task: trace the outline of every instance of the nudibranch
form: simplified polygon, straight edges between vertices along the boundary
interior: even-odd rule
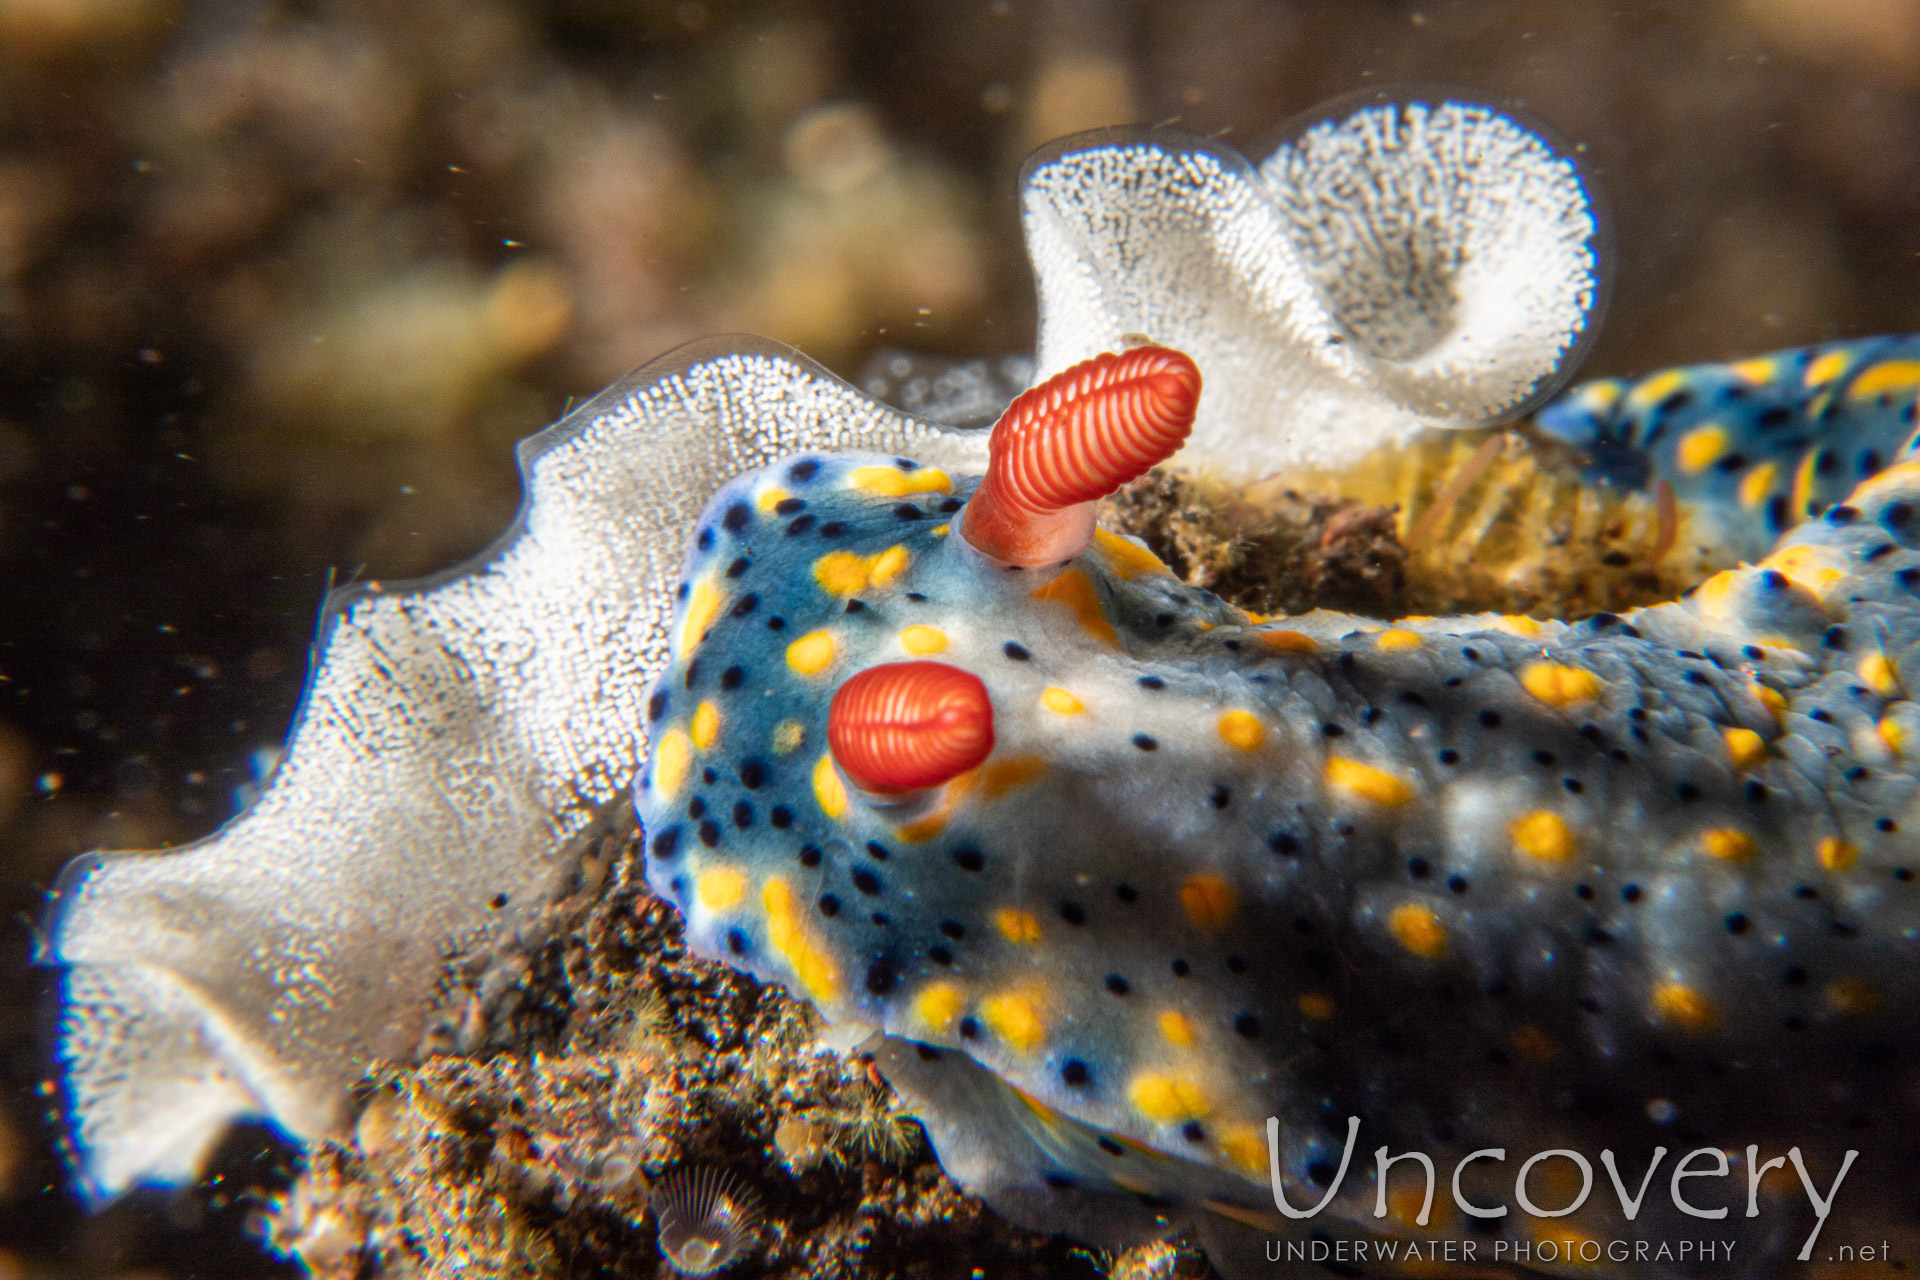
[[[48,956],[65,968],[60,1044],[87,1191],[188,1179],[231,1118],[262,1114],[303,1139],[340,1132],[364,1065],[413,1053],[448,957],[475,965],[533,923],[581,848],[636,798],[651,883],[681,907],[695,949],[795,990],[835,1023],[874,1029],[881,1068],[920,1111],[948,1172],[1013,1217],[1110,1245],[1190,1227],[1229,1274],[1252,1270],[1268,1232],[1403,1241],[1472,1228],[1491,1242],[1624,1233],[1596,1194],[1574,1218],[1430,1215],[1341,1154],[1354,1117],[1372,1142],[1451,1165],[1472,1152],[1617,1149],[1631,1172],[1661,1146],[1804,1147],[1825,1191],[1842,1146],[1868,1147],[1833,1226],[1904,1230],[1896,1173],[1911,1152],[1911,1039],[1898,1016],[1916,981],[1915,772],[1920,468],[1905,440],[1916,381],[1894,348],[1848,346],[1574,395],[1584,440],[1609,483],[1700,480],[1684,497],[1709,515],[1746,498],[1744,396],[1788,406],[1751,430],[1839,440],[1893,464],[1679,603],[1571,623],[1488,616],[1384,622],[1330,613],[1257,620],[1174,578],[1140,545],[1094,528],[1091,500],[1158,459],[1243,473],[1341,458],[1425,426],[1472,426],[1522,414],[1564,381],[1605,292],[1602,229],[1571,161],[1507,114],[1461,101],[1366,100],[1303,127],[1259,170],[1220,146],[1162,132],[1108,133],[1055,144],[1028,167],[1022,199],[1041,297],[1040,379],[988,438],[896,414],[770,343],[725,339],[684,349],[614,386],[522,449],[529,497],[518,525],[480,561],[436,580],[336,596],[288,756],[258,803],[204,843],[169,853],[90,855],[62,879]],[[1799,1242],[1798,1186],[1771,1172],[1753,1195],[1773,1212],[1715,1224],[1763,1269]],[[1510,1199],[1512,1168],[1481,1159],[1460,1184],[1482,1206]],[[1803,515],[1839,484],[1815,459],[1808,482],[1771,473]],[[1632,1231],[1693,1229],[1655,1196]],[[1330,1198],[1312,1223],[1276,1213],[1276,1195],[1306,1204]]]

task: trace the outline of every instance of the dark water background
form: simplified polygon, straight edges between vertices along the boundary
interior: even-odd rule
[[[51,977],[26,963],[45,886],[73,853],[189,841],[230,816],[293,714],[316,608],[328,581],[421,573],[475,551],[508,522],[518,494],[509,447],[578,397],[687,338],[729,329],[792,341],[847,375],[882,344],[966,354],[1029,349],[1034,311],[1015,221],[1014,176],[1027,148],[1066,131],[1137,120],[1223,135],[1258,157],[1286,120],[1324,98],[1380,83],[1448,81],[1522,103],[1576,143],[1611,199],[1619,248],[1612,315],[1587,371],[1610,374],[1920,325],[1920,1],[1718,0],[1687,3],[977,0],[880,5],[732,0],[412,0],[406,4],[190,0],[0,0],[0,905],[0,1276],[183,1277],[274,1273],[244,1232],[248,1186],[287,1158],[248,1134],[227,1145],[223,1188],[81,1215],[55,1155],[45,1038]]]

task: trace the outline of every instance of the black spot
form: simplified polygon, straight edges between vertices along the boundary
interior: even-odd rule
[[[745,674],[743,668],[735,664],[723,670],[720,680],[720,686],[723,691],[732,691],[738,688],[744,680]]]
[[[1458,764],[1461,758],[1460,753],[1456,750],[1449,748],[1438,752],[1438,759],[1441,764],[1450,766]]]
[[[1791,987],[1805,986],[1809,980],[1809,975],[1803,967],[1795,965],[1790,967],[1784,971],[1782,979],[1784,985]]]
[[[822,851],[818,846],[806,845],[799,851],[798,859],[803,866],[811,868],[819,865],[823,856]]]
[[[1624,901],[1630,904],[1635,904],[1642,900],[1644,893],[1640,886],[1633,884],[1626,884],[1621,891],[1621,896]]]
[[[868,992],[876,996],[885,996],[896,986],[897,976],[891,961],[882,959],[874,962],[867,969],[864,980],[864,984]]]
[[[689,689],[693,689],[698,673],[700,664],[699,659],[696,657],[689,660],[687,666],[684,678],[684,686]]]
[[[1758,415],[1757,424],[1761,429],[1771,429],[1785,425],[1793,419],[1793,412],[1789,407],[1776,405],[1766,409]]]
[[[1182,1126],[1181,1132],[1184,1139],[1190,1143],[1198,1144],[1206,1141],[1206,1133],[1204,1127],[1197,1121],[1189,1121]]]
[[[1481,655],[1477,649],[1469,646],[1461,648],[1461,654],[1469,661],[1478,661]]]
[[[1154,738],[1145,734],[1136,734],[1131,738],[1132,745],[1144,752],[1149,752],[1157,750],[1158,744]]]
[[[1819,896],[1818,889],[1808,885],[1798,885],[1795,890],[1795,898],[1802,900],[1816,900]]]
[[[648,721],[658,721],[667,709],[669,704],[668,694],[662,690],[656,692],[650,697],[648,707]]]
[[[1891,833],[1898,830],[1898,825],[1896,821],[1890,818],[1882,818],[1876,820],[1875,826],[1878,831]]]
[[[1279,855],[1290,857],[1297,856],[1300,851],[1300,841],[1292,832],[1278,831],[1269,836],[1267,843],[1270,850]]]
[[[698,835],[701,842],[709,848],[716,847],[720,840],[720,828],[716,823],[710,820],[700,822],[698,829]]]
[[[1154,617],[1154,622],[1156,626],[1164,628],[1171,625],[1175,620],[1176,615],[1168,612],[1159,612]]]
[[[701,772],[702,779],[705,784],[710,785],[714,784],[718,778],[718,773],[713,767],[704,767]]]
[[[1482,727],[1489,729],[1498,729],[1502,723],[1502,716],[1496,711],[1490,709],[1479,712],[1477,718]]]
[[[1825,520],[1832,525],[1843,526],[1851,524],[1859,517],[1860,513],[1858,509],[1846,504],[1840,504],[1829,509],[1824,516]]]
[[[918,506],[910,503],[897,504],[892,510],[895,517],[899,519],[911,521],[922,519],[924,514]]]
[[[889,856],[888,850],[876,841],[868,840],[865,844],[865,851],[877,861],[887,861]]]
[[[651,850],[652,856],[660,860],[670,859],[677,852],[680,833],[679,827],[669,827],[656,833],[652,841]]]
[[[965,937],[965,927],[955,921],[945,920],[939,923],[938,928],[941,934],[951,940],[959,941]]]
[[[1345,736],[1345,730],[1338,724],[1331,722],[1327,722],[1322,724],[1321,731],[1323,736],[1330,739]]]
[[[1906,867],[1895,867],[1892,872],[1893,878],[1897,881],[1903,883],[1911,883],[1915,877],[1913,871]]]
[[[1674,793],[1680,801],[1689,803],[1698,801],[1702,794],[1701,789],[1695,784],[1683,781],[1675,784]]]
[[[1244,1038],[1253,1039],[1258,1038],[1261,1030],[1258,1018],[1251,1013],[1243,1012],[1236,1016],[1233,1023],[1233,1028],[1236,1033]]]
[[[1448,877],[1447,886],[1450,891],[1456,894],[1465,894],[1470,888],[1469,882],[1462,876],[1455,874]]]
[[[1745,791],[1748,802],[1758,804],[1767,802],[1770,797],[1770,790],[1765,784],[1755,780],[1750,780],[1746,783]]]
[[[1602,929],[1595,927],[1589,929],[1583,939],[1588,945],[1600,947],[1611,945],[1613,939],[1611,935]]]
[[[1097,1143],[1102,1150],[1113,1156],[1120,1157],[1125,1156],[1125,1148],[1111,1138],[1101,1134],[1097,1139]]]
[[[857,599],[849,599],[844,606],[844,612],[849,615],[863,613],[867,607],[865,603]]]
[[[1687,682],[1696,686],[1711,687],[1711,678],[1704,673],[1696,670],[1686,672],[1684,677]]]
[[[1557,758],[1553,752],[1542,749],[1533,752],[1532,757],[1535,762],[1543,767],[1551,767],[1557,763]]]
[[[705,816],[707,809],[703,798],[696,796],[688,803],[687,812],[689,818],[697,819]]]
[[[838,897],[830,893],[821,895],[817,903],[818,910],[822,915],[830,918],[837,915],[841,905]]]
[[[1427,705],[1426,699],[1416,691],[1409,690],[1401,692],[1398,696],[1398,701],[1405,705],[1423,707]]]
[[[962,848],[954,851],[953,860],[961,869],[971,872],[979,872],[984,866],[983,856],[976,850],[972,848]]]
[[[1593,1014],[1603,1013],[1604,1006],[1596,999],[1590,996],[1583,996],[1578,999],[1577,1004],[1583,1011]]]
[[[1743,913],[1736,912],[1728,915],[1724,922],[1727,932],[1736,936],[1744,935],[1749,932],[1751,925],[1749,918]]]
[[[1214,786],[1211,791],[1209,797],[1209,804],[1217,810],[1224,810],[1231,805],[1231,791],[1225,786]]]
[[[1816,453],[1814,464],[1815,473],[1822,476],[1831,474],[1839,467],[1839,460],[1836,454],[1831,450],[1823,448]]]
[[[733,617],[744,617],[752,613],[757,607],[759,600],[757,593],[749,592],[742,596],[730,612]]]
[[[756,760],[748,760],[739,765],[738,776],[743,786],[750,790],[754,790],[764,785],[766,778],[766,768],[763,762]]]
[[[715,536],[711,528],[702,528],[699,533],[696,542],[698,549],[703,552],[711,550],[714,544]],[[682,584],[682,592],[686,591],[686,585]]]
[[[1118,996],[1124,996],[1130,993],[1130,984],[1123,976],[1116,974],[1108,974],[1105,980],[1106,990]]]
[[[805,534],[813,528],[816,522],[816,517],[811,513],[800,516],[793,520],[786,526],[785,535],[791,537],[795,537]]]
[[[489,902],[489,908],[492,910],[500,910],[506,907],[510,901],[509,897],[506,893],[502,892],[494,895]]]
[[[1231,954],[1227,957],[1226,964],[1229,972],[1236,974],[1244,974],[1247,969],[1247,962],[1239,955]]]
[[[736,928],[728,930],[726,937],[729,951],[736,956],[744,955],[748,949],[748,940],[745,933]]]
[[[736,502],[727,508],[721,523],[728,531],[736,533],[745,528],[751,519],[751,511],[746,504]]]
[[[1062,919],[1072,926],[1083,926],[1086,922],[1086,914],[1084,909],[1080,904],[1070,901],[1064,901],[1058,904],[1057,910]]]
[[[1750,460],[1744,455],[1737,452],[1733,452],[1726,455],[1715,464],[1720,471],[1725,474],[1736,474],[1747,466]]]
[[[1562,785],[1564,789],[1573,794],[1584,793],[1584,784],[1578,777],[1568,776],[1562,779]]]
[[[820,463],[813,459],[802,459],[792,464],[789,468],[787,474],[789,479],[798,483],[803,483],[811,479],[818,472]]]
[[[767,629],[774,632],[778,632],[783,630],[787,624],[783,618],[776,616],[768,619],[766,625]]]
[[[1766,521],[1770,530],[1775,533],[1783,532],[1788,524],[1790,512],[1789,503],[1786,495],[1776,494],[1769,501],[1766,508]]]
[[[923,1061],[933,1062],[941,1059],[942,1055],[939,1050],[926,1044],[916,1043],[915,1048],[917,1056]]]
[[[838,538],[846,532],[847,526],[843,521],[830,521],[819,525],[819,533],[823,538],[832,539]]]
[[[1882,509],[1880,517],[1882,524],[1891,529],[1901,529],[1911,522],[1916,510],[1909,502],[1897,501],[1888,504]]]
[[[962,500],[955,498],[948,498],[941,501],[938,505],[938,509],[941,513],[950,514],[959,510],[964,504]]]
[[[806,505],[805,501],[798,498],[788,497],[779,501],[774,505],[773,510],[777,515],[784,516],[793,515],[805,509]]]
[[[1190,976],[1192,968],[1184,958],[1175,958],[1171,965],[1171,970],[1176,977],[1185,978]]]
[[[1869,549],[1862,554],[1863,559],[1870,562],[1875,561],[1896,550],[1896,545],[1892,543],[1883,543]]]
[[[1595,891],[1591,885],[1583,883],[1576,885],[1575,890],[1576,896],[1584,901],[1592,901],[1595,897]]]
[[[1808,713],[1810,719],[1820,723],[1828,724],[1832,723],[1832,717],[1828,712],[1821,708],[1816,707]]]
[[[1061,1172],[1049,1170],[1043,1174],[1043,1180],[1047,1186],[1056,1189],[1072,1189],[1076,1184],[1074,1180],[1070,1175]]]
[[[743,557],[734,559],[725,570],[725,576],[730,579],[737,579],[743,576],[751,567],[751,563],[749,559]]]
[[[1141,688],[1155,691],[1164,689],[1165,681],[1160,677],[1148,675],[1140,677],[1137,682]]]
[[[871,872],[863,868],[857,868],[852,871],[851,876],[855,888],[864,895],[873,896],[881,892],[882,884],[878,877]]]
[[[946,948],[939,946],[929,947],[928,957],[941,966],[950,966],[953,962],[953,956]]]
[[[1309,1181],[1318,1186],[1324,1187],[1332,1184],[1337,1172],[1336,1166],[1326,1161],[1312,1161],[1306,1167],[1306,1171]]]
[[[1122,881],[1115,886],[1115,895],[1121,903],[1130,905],[1137,901],[1138,891],[1135,887]]]
[[[928,598],[925,594],[915,591],[906,592],[904,598],[913,603],[923,603],[927,602]]]
[[[736,827],[743,830],[750,828],[754,820],[754,810],[752,805],[744,800],[736,802],[732,810],[732,818]]]
[[[1067,1085],[1076,1087],[1085,1085],[1090,1077],[1089,1069],[1083,1061],[1076,1059],[1069,1059],[1063,1064],[1061,1072],[1062,1078]]]
[[[963,1017],[958,1024],[958,1032],[961,1037],[969,1040],[977,1038],[979,1034],[979,1024],[973,1017]]]
[[[1830,649],[1844,651],[1849,647],[1849,639],[1847,627],[1837,624],[1827,628],[1823,634],[1822,645]]]
[[[1431,873],[1431,865],[1425,857],[1414,856],[1407,861],[1407,872],[1414,879],[1426,879]]]
[[[1030,652],[1023,646],[1016,642],[1010,641],[1003,644],[1003,652],[1006,657],[1015,661],[1028,661],[1031,656]]]

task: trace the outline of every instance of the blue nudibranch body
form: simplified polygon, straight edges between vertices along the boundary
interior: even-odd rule
[[[1647,474],[1725,477],[1688,495],[1744,520],[1755,506],[1735,469],[1698,466],[1707,429],[1763,467],[1784,449],[1896,458],[1754,565],[1721,572],[1682,602],[1570,623],[1492,616],[1381,622],[1326,612],[1264,622],[1178,581],[1143,546],[1104,532],[1064,566],[1011,572],[955,535],[976,481],[894,456],[805,453],[729,482],[702,518],[680,589],[671,660],[647,707],[655,754],[638,794],[652,884],[683,909],[693,946],[809,997],[831,1021],[883,1028],[888,1074],[920,1105],[948,1165],[1030,1220],[1107,1223],[1199,1209],[1203,1231],[1286,1227],[1270,1206],[1267,1116],[1287,1135],[1280,1171],[1296,1205],[1318,1200],[1356,1115],[1364,1138],[1450,1162],[1478,1148],[1616,1150],[1637,1170],[1656,1146],[1800,1144],[1833,1169],[1843,1147],[1871,1147],[1869,1166],[1894,1158],[1911,1126],[1909,1002],[1920,995],[1920,847],[1914,836],[1920,676],[1920,463],[1905,446],[1917,380],[1905,345],[1879,342],[1578,390],[1549,422],[1626,407]],[[989,690],[996,746],[980,767],[904,800],[852,787],[826,747],[830,698],[857,671],[918,658],[968,671]],[[1377,1218],[1364,1154],[1320,1227],[1405,1235],[1465,1228]],[[1744,388],[1717,398],[1754,416],[1662,435],[1700,389]],[[1595,1195],[1575,1222],[1588,1233],[1627,1229]],[[1805,511],[1830,480],[1816,460],[1790,499]],[[1515,1215],[1482,1226],[1518,1239],[1547,1224]],[[1786,423],[1768,417],[1785,378],[1799,385]],[[1736,1213],[1726,1233],[1760,1240]]]

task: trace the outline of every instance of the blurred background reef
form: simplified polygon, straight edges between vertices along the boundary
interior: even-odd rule
[[[43,892],[66,858],[93,847],[150,847],[197,838],[231,815],[272,759],[296,705],[316,608],[329,582],[421,574],[478,551],[509,522],[519,495],[510,446],[610,380],[693,336],[743,330],[788,341],[849,378],[882,346],[961,355],[1030,351],[1035,320],[1014,203],[1019,160],[1038,142],[1105,123],[1160,122],[1224,138],[1259,158],[1287,120],[1325,98],[1377,83],[1450,82],[1523,104],[1577,145],[1610,199],[1620,252],[1611,318],[1585,372],[1624,373],[1920,324],[1920,0],[1433,0],[946,0],[888,5],[809,0],[407,0],[0,0],[0,901],[0,1278],[224,1276],[278,1272],[242,1227],[251,1205],[215,1190],[83,1217],[66,1191],[47,1114],[47,974],[27,966]]]

